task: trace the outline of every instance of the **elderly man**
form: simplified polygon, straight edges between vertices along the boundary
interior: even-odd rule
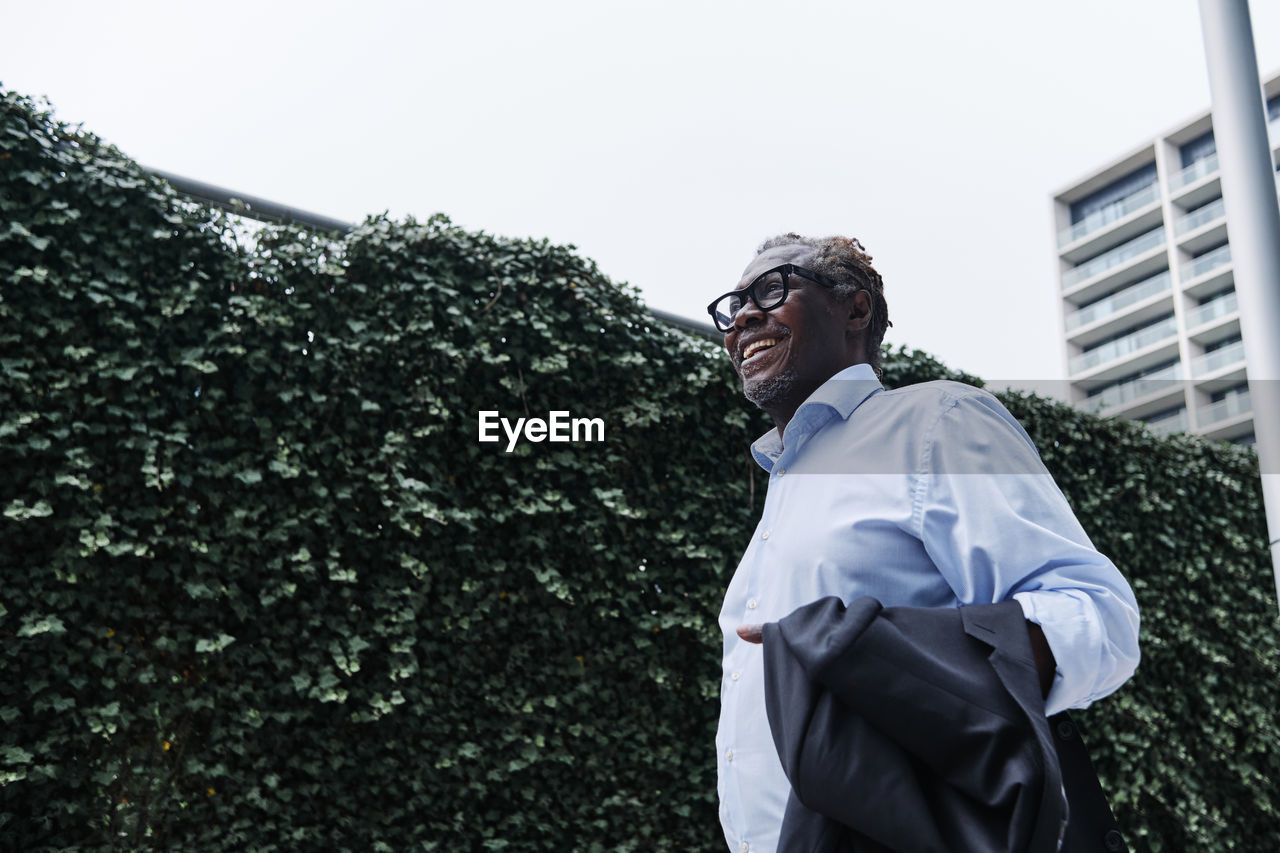
[[[1131,589],[1111,562],[1094,549],[1021,426],[990,393],[958,383],[938,381],[887,391],[878,383],[880,346],[888,321],[882,280],[857,239],[813,239],[790,234],[766,240],[734,289],[708,306],[748,398],[766,412],[777,426],[754,442],[751,453],[770,478],[762,517],[728,588],[719,620],[723,633],[722,707],[717,736],[720,816],[726,840],[733,853],[771,853],[777,848],[792,791],[766,713],[766,670],[761,628],[829,595],[847,604],[867,596],[887,607],[954,609],[1014,601],[1020,642],[1032,651],[1046,714],[1085,706],[1117,689],[1135,670],[1138,660],[1138,612]],[[963,839],[951,839],[951,850],[967,849]]]

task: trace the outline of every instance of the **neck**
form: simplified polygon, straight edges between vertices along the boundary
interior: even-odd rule
[[[766,411],[773,421],[778,432],[780,439],[784,438],[786,427],[794,415],[795,409],[789,409],[785,413],[778,411]]]
[[[786,428],[800,406],[807,399],[831,378],[831,377],[815,384],[805,392],[798,402],[789,402],[774,406],[766,405],[761,407],[773,422],[778,432],[780,439],[784,437]],[[845,369],[856,364],[865,363],[864,361],[852,361],[831,375],[832,377]]]

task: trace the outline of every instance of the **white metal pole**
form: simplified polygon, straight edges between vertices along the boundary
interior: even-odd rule
[[[1280,206],[1277,202],[1276,179],[1268,141],[1266,118],[1247,0],[1199,0],[1212,103],[1212,121],[1218,156],[1245,355],[1273,569],[1280,601]]]

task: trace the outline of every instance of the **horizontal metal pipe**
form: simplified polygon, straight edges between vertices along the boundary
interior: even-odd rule
[[[248,194],[237,192],[218,186],[162,170],[143,166],[147,171],[169,183],[178,192],[187,197],[240,216],[260,221],[293,223],[322,231],[346,233],[355,228],[354,224],[289,206]],[[650,313],[660,321],[719,343],[723,338],[711,325],[665,311],[649,309]]]
[[[152,174],[165,180],[181,194],[200,202],[255,220],[273,222],[290,222],[323,231],[349,232],[355,224],[302,210],[248,194],[236,192],[214,185],[158,169],[144,167]]]

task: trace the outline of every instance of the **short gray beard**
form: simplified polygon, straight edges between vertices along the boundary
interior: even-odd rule
[[[798,378],[794,368],[788,368],[768,378],[756,381],[744,378],[743,385],[743,392],[745,397],[760,408],[767,410],[774,401],[790,392]]]

